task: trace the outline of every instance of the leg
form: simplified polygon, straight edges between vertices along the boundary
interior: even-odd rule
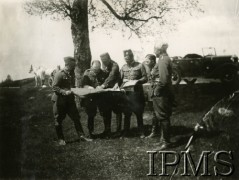
[[[136,115],[138,127],[140,134],[140,138],[144,138],[145,137],[144,132],[143,116],[143,114],[138,112]]]
[[[122,113],[117,113],[116,116],[117,132],[120,132],[121,131],[122,121]]]
[[[58,104],[57,100],[56,102],[53,102],[53,113],[55,122],[55,126],[57,137],[59,141],[64,141],[64,136],[62,128],[62,121],[65,119],[66,115],[65,109],[64,106],[62,106],[58,105]],[[66,145],[63,143],[61,144],[59,145]]]
[[[110,111],[106,111],[102,113],[103,115],[103,117],[105,129],[103,133],[103,135],[107,136],[106,137],[110,136],[111,130],[111,122],[112,112]]]
[[[132,104],[132,110],[135,114],[137,119],[137,123],[140,134],[140,138],[144,138],[145,137],[144,132],[143,116],[144,108],[145,103],[144,98],[140,92],[134,92],[136,93],[132,94],[132,102],[134,103],[134,107]]]
[[[155,113],[153,113],[152,124],[152,128],[151,133],[148,137],[147,135],[147,138],[153,138],[159,135],[159,131],[158,133],[159,129],[158,125],[159,123]]]
[[[42,86],[42,80],[40,76],[39,77],[39,84],[41,88]]]
[[[161,146],[160,148],[161,150],[167,148],[170,142],[170,117],[172,113],[172,108],[170,100],[168,97],[154,97],[153,100],[153,105],[155,114],[160,123],[160,128],[161,136],[160,140]]]
[[[88,124],[89,136],[92,137],[93,137],[94,125],[94,117],[92,117],[88,116]]]
[[[92,141],[92,139],[86,138],[81,124],[80,121],[80,116],[75,103],[74,98],[70,99],[67,105],[67,113],[72,120],[73,120],[75,127],[77,133],[80,139],[86,141]]]
[[[131,117],[132,113],[131,112],[129,113],[124,113],[124,117],[125,115],[124,120],[124,126],[123,135],[121,136],[126,137],[129,135],[130,125]]]
[[[45,82],[45,79],[43,79],[41,80],[42,86],[43,86]]]
[[[88,124],[89,136],[92,137],[93,137],[94,125],[94,118],[96,115],[97,111],[97,107],[95,103],[96,102],[92,100],[94,99],[89,98],[85,98],[82,102],[82,106],[86,107],[85,108],[85,111],[88,117]]]

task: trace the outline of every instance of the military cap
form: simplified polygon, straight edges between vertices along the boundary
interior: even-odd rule
[[[106,52],[100,55],[101,60],[103,58],[111,59],[109,54],[110,53]]]
[[[127,55],[133,56],[133,53],[131,49],[127,49],[129,50],[124,50],[123,52],[125,57]]]
[[[73,57],[67,56],[69,57],[64,57],[64,60],[65,64],[74,63],[76,63],[76,61]]]

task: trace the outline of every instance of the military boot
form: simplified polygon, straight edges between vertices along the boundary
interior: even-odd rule
[[[77,131],[78,136],[81,141],[85,141],[90,142],[94,140],[90,138],[88,138],[86,137],[83,132]]]
[[[103,137],[107,139],[109,139],[111,136],[111,119],[106,117],[103,117],[105,129],[103,133],[102,134]]]
[[[147,139],[150,138],[154,138],[158,136],[159,136],[158,131],[158,126],[157,119],[154,117],[152,120],[152,129],[150,135],[146,137]]]
[[[129,137],[130,133],[129,132],[130,128],[130,124],[131,116],[129,116],[125,115],[124,122],[124,129],[122,134],[122,138],[124,138]]]
[[[89,134],[89,138],[92,138],[93,140],[94,134],[93,135],[94,130],[94,117],[88,117],[88,126]]]
[[[158,150],[163,150],[169,148],[170,143],[169,130],[169,122],[164,122],[160,123],[161,132],[160,143],[159,141],[160,146]]]
[[[117,128],[117,132],[120,132],[121,131],[122,119],[122,114],[120,113],[121,114],[116,114],[116,120]]]
[[[116,133],[111,137],[116,138],[121,136],[121,132],[122,120],[122,114],[120,113],[118,114],[116,114],[116,124],[117,126]]]

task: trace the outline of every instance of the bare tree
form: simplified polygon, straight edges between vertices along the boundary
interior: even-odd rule
[[[171,28],[177,24],[184,14],[188,13],[191,14],[194,12],[202,12],[199,6],[198,0],[88,0],[27,0],[24,5],[26,12],[32,15],[49,16],[56,20],[63,20],[67,19],[71,21],[71,28],[74,47],[74,55],[77,61],[76,76],[78,86],[83,72],[90,67],[91,58],[91,54],[89,38],[89,21],[90,23],[90,29],[93,30],[99,27],[107,29],[110,28],[120,28],[124,31],[128,31],[140,37],[147,35],[161,32],[164,27]]]

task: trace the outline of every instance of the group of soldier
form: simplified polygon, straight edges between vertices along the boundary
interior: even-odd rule
[[[170,143],[170,117],[172,113],[172,108],[174,101],[171,78],[172,74],[172,66],[171,61],[167,53],[168,43],[163,43],[155,46],[154,51],[155,55],[151,54],[146,55],[144,63],[135,62],[133,52],[129,49],[123,52],[126,64],[120,69],[117,62],[113,61],[108,53],[100,54],[101,61],[97,60],[92,61],[91,68],[85,71],[80,85],[82,88],[93,89],[124,89],[124,91],[115,91],[111,93],[92,94],[81,99],[81,105],[83,106],[88,117],[88,122],[89,136],[86,137],[80,122],[80,116],[76,106],[74,94],[70,89],[75,86],[74,70],[76,63],[74,58],[70,57],[64,57],[65,68],[56,73],[53,82],[53,88],[54,94],[52,98],[53,104],[53,110],[55,122],[55,127],[59,145],[66,145],[62,128],[62,122],[67,114],[73,121],[79,138],[84,141],[91,141],[94,137],[94,119],[98,110],[103,118],[105,130],[102,135],[107,138],[111,136],[111,121],[112,111],[116,114],[117,134],[123,137],[128,137],[130,129],[130,120],[133,112],[137,119],[137,123],[141,138],[145,137],[144,130],[143,116],[145,104],[144,94],[142,85],[148,81],[151,85],[150,96],[152,100],[150,108],[153,114],[152,125],[152,133],[145,138],[160,136],[160,149],[164,149],[168,147]],[[124,88],[127,82],[133,82],[133,88]],[[122,118],[124,114],[124,125],[123,130],[121,132]]]

